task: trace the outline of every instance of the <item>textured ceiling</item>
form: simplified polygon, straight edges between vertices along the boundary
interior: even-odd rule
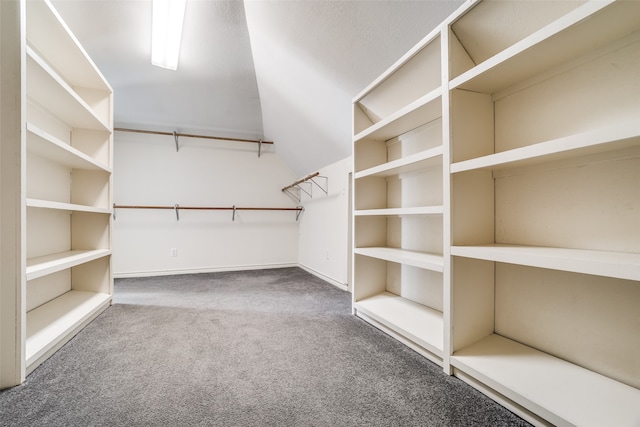
[[[115,126],[157,130],[169,130],[235,137],[267,138],[274,141],[276,152],[299,177],[351,154],[351,100],[358,93],[461,4],[463,0],[379,0],[375,1],[363,0],[188,0],[178,72],[150,66],[151,0],[52,0],[55,6],[115,89]]]

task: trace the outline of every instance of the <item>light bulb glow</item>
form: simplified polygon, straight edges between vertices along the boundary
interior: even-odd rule
[[[152,13],[152,50],[151,61],[153,65],[173,70],[177,69],[179,57],[186,4],[186,0],[153,0]]]

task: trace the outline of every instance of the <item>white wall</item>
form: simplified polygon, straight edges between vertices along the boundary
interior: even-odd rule
[[[114,202],[119,205],[161,205],[267,207],[295,207],[296,203],[280,190],[297,179],[275,154],[276,147],[263,145],[262,156],[257,158],[257,144],[219,141],[191,138],[180,138],[180,151],[176,152],[173,137],[123,132],[116,132],[114,154]],[[180,211],[179,222],[172,210],[144,210],[118,209],[113,224],[113,270],[116,277],[275,267],[298,264],[298,227],[295,212],[277,211],[240,211],[232,223],[232,211]],[[171,248],[177,249],[177,257],[171,257]]]
[[[312,194],[312,198],[302,193],[302,204],[305,209],[300,220],[299,245],[299,263],[301,267],[323,278],[336,285],[346,289],[348,281],[348,261],[350,256],[349,225],[349,174],[352,170],[352,158],[350,157],[317,170],[321,175],[328,178],[328,194],[326,195],[314,185]],[[318,184],[324,183],[323,179],[317,179]]]
[[[463,0],[430,1],[416,0],[343,1],[339,0],[313,1],[246,1],[244,5],[261,105],[264,136],[279,141],[283,160],[300,177],[350,155],[352,138],[351,103],[355,96],[424,37],[445,18],[462,4]]]

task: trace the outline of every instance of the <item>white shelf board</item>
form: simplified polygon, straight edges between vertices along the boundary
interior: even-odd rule
[[[640,22],[637,18],[640,14],[640,2],[632,1],[623,1],[604,0],[600,1],[590,1],[511,46],[450,81],[450,89],[456,88],[485,93],[494,93],[587,53],[595,50],[622,37],[640,29]]]
[[[385,141],[406,133],[438,118],[442,116],[442,92],[441,88],[437,88],[391,115],[383,119],[361,132],[354,136],[354,143],[364,139]]]
[[[362,247],[353,249],[356,254],[370,257],[392,262],[408,265],[420,268],[439,272],[443,272],[444,260],[443,255],[420,252],[388,247]]]
[[[482,246],[451,246],[451,255],[456,256],[542,268],[623,279],[640,281],[640,254],[561,248],[494,244]]]
[[[543,142],[529,146],[510,150],[465,161],[453,163],[451,167],[451,173],[455,173],[481,169],[503,168],[529,165],[612,151],[640,145],[640,122],[635,122],[578,134]]]
[[[74,335],[78,329],[109,305],[112,297],[108,294],[72,290],[49,302],[32,310],[27,313],[26,340],[26,359],[27,369],[49,351],[56,348],[57,344],[63,343]]]
[[[380,209],[354,210],[354,216],[391,216],[414,215],[432,215],[443,214],[443,206],[422,206],[420,207],[392,208]]]
[[[552,423],[558,425],[603,426],[638,426],[640,422],[640,390],[621,383],[550,355],[498,335],[493,334],[459,351],[455,352],[451,359],[452,365],[470,376],[474,377],[513,401],[542,416]]]
[[[417,344],[442,358],[444,345],[443,340],[444,327],[443,322],[443,314],[436,310],[388,292],[384,292],[353,303],[357,312],[361,312]]]
[[[441,157],[443,153],[443,147],[439,146],[406,157],[363,170],[355,174],[355,179],[373,176],[383,177],[397,175],[427,168],[441,163]]]
[[[112,212],[110,208],[103,208],[67,203],[59,202],[37,199],[27,198],[26,203],[27,207],[50,209],[69,211],[84,212],[104,214],[111,214]]]
[[[26,6],[27,27],[26,32],[27,42],[36,50],[40,52],[52,52],[52,56],[46,59],[74,86],[103,90],[107,92],[112,92],[111,87],[84,49],[49,1],[27,1]]]
[[[99,170],[111,173],[111,169],[104,165],[72,146],[62,141],[36,126],[31,123],[27,122],[27,150],[42,157],[50,159],[57,163],[61,164],[73,169],[94,170]]]
[[[26,280],[31,280],[76,266],[82,264],[110,255],[111,251],[108,249],[97,249],[95,250],[74,250],[27,259],[26,264]]]
[[[110,131],[109,126],[100,119],[91,108],[50,66],[31,49],[27,46],[27,94],[29,98],[46,109],[52,114],[59,118],[71,127],[105,131]]]

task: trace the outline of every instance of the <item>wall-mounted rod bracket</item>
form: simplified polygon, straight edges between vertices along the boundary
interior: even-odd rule
[[[297,187],[291,187],[293,188],[288,188],[281,190],[298,202],[302,201],[301,200],[300,193],[300,189]]]
[[[174,210],[176,215],[176,219],[178,222],[180,218],[179,217],[179,205],[177,204],[174,205]]]
[[[258,158],[262,157],[261,156],[261,149],[263,140],[261,139],[259,139],[258,144]]]
[[[297,188],[301,191],[308,195],[308,196],[312,198],[312,187],[311,183],[307,181],[308,182],[303,182],[296,185]],[[304,188],[303,187],[304,183],[308,185],[308,191]]]
[[[114,202],[113,205],[112,217],[115,222],[116,219],[116,205]]]
[[[296,199],[299,203],[301,200],[301,191],[307,194],[311,198],[313,198],[312,189],[314,184],[319,188],[328,196],[328,178],[324,176],[320,176],[318,171],[316,173],[309,175],[302,179],[298,180],[286,187],[282,188],[282,192],[285,192]],[[308,190],[302,187],[303,184],[309,184]],[[322,185],[315,180],[317,179],[323,180]],[[295,194],[291,191],[295,189],[298,192]]]
[[[173,135],[175,143],[176,151],[177,153],[179,150],[179,136],[177,132],[175,131],[173,131]]]
[[[237,210],[235,205],[233,205],[232,221],[235,221],[236,214],[236,210]]]
[[[296,221],[298,221],[301,214],[304,210],[304,207],[302,206],[297,206],[298,210],[296,214]]]
[[[310,179],[310,181],[314,184],[327,195],[328,195],[328,178],[324,176],[319,176],[319,175],[315,177]],[[323,184],[325,184],[323,186],[319,184],[316,181],[316,179],[324,180]]]

